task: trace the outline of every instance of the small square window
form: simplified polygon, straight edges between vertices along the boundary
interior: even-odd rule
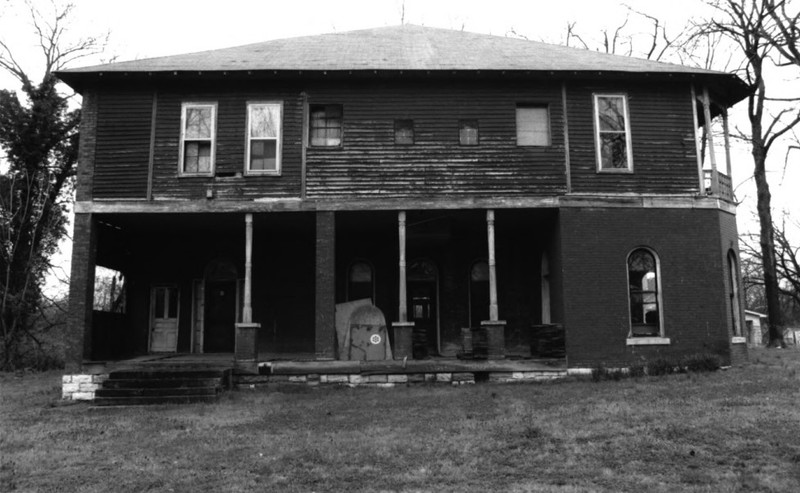
[[[325,146],[334,147],[342,145],[343,135],[343,106],[338,104],[315,105],[309,106],[309,144],[312,146]]]
[[[548,107],[543,105],[518,105],[516,111],[517,146],[550,146],[550,135],[549,114]]]
[[[395,120],[395,143],[406,145],[414,144],[414,131],[413,120]]]
[[[479,135],[478,120],[472,119],[465,119],[463,120],[459,120],[459,138],[460,144],[466,146],[479,144]]]

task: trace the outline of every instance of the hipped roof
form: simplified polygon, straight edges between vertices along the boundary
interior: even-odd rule
[[[395,26],[273,40],[242,46],[185,54],[112,63],[58,71],[57,76],[77,89],[99,74],[173,74],[207,72],[341,72],[346,73],[376,71],[432,72],[443,71],[517,72],[530,73],[563,72],[605,74],[638,74],[696,76],[728,87],[727,93],[737,86],[745,85],[738,77],[725,73],[685,66],[513,38],[413,25]]]

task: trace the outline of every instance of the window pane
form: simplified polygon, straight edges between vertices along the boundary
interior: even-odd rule
[[[599,135],[600,143],[600,149],[601,169],[628,168],[626,136],[624,133],[602,133]]]
[[[477,120],[461,120],[459,123],[459,139],[461,145],[478,145],[478,124]]]
[[[616,131],[625,132],[625,119],[623,97],[619,96],[609,97],[597,97],[599,125],[600,131]]]
[[[518,107],[516,114],[517,136],[517,145],[526,146],[545,146],[550,145],[548,108],[544,107]]]
[[[165,306],[166,288],[157,288],[155,291],[155,301],[154,318],[164,318],[165,312]]]
[[[351,267],[350,278],[351,282],[363,282],[368,283],[372,282],[372,269],[368,264],[361,262],[355,264]]]
[[[277,137],[280,129],[280,105],[276,104],[266,104],[262,105],[250,105],[250,137],[259,137],[263,138],[270,137]]]
[[[166,290],[169,298],[168,303],[169,303],[168,307],[169,309],[168,314],[168,318],[177,318],[178,310],[178,293],[177,288],[167,288]]]
[[[250,170],[276,170],[277,156],[277,140],[254,140],[251,142],[250,159]]]
[[[185,138],[192,139],[208,139],[212,138],[213,113],[213,107],[206,106],[202,107],[194,106],[196,107],[186,107],[185,130]]]
[[[211,142],[184,142],[184,172],[190,173],[207,172],[211,170]]]
[[[414,137],[413,120],[395,120],[395,144],[414,144]]]
[[[340,146],[342,142],[342,105],[311,105],[309,109],[310,120],[309,123],[309,142],[311,146]]]

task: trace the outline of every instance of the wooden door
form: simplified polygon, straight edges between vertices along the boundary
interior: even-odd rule
[[[151,317],[150,352],[175,352],[177,348],[179,313],[179,291],[177,286],[154,286],[151,290]]]

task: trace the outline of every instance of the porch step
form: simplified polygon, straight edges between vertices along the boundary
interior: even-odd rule
[[[98,406],[115,406],[161,404],[181,404],[199,402],[215,402],[230,378],[226,370],[213,370],[137,369],[110,372],[108,379],[103,382],[102,387],[96,391],[94,404]]]

